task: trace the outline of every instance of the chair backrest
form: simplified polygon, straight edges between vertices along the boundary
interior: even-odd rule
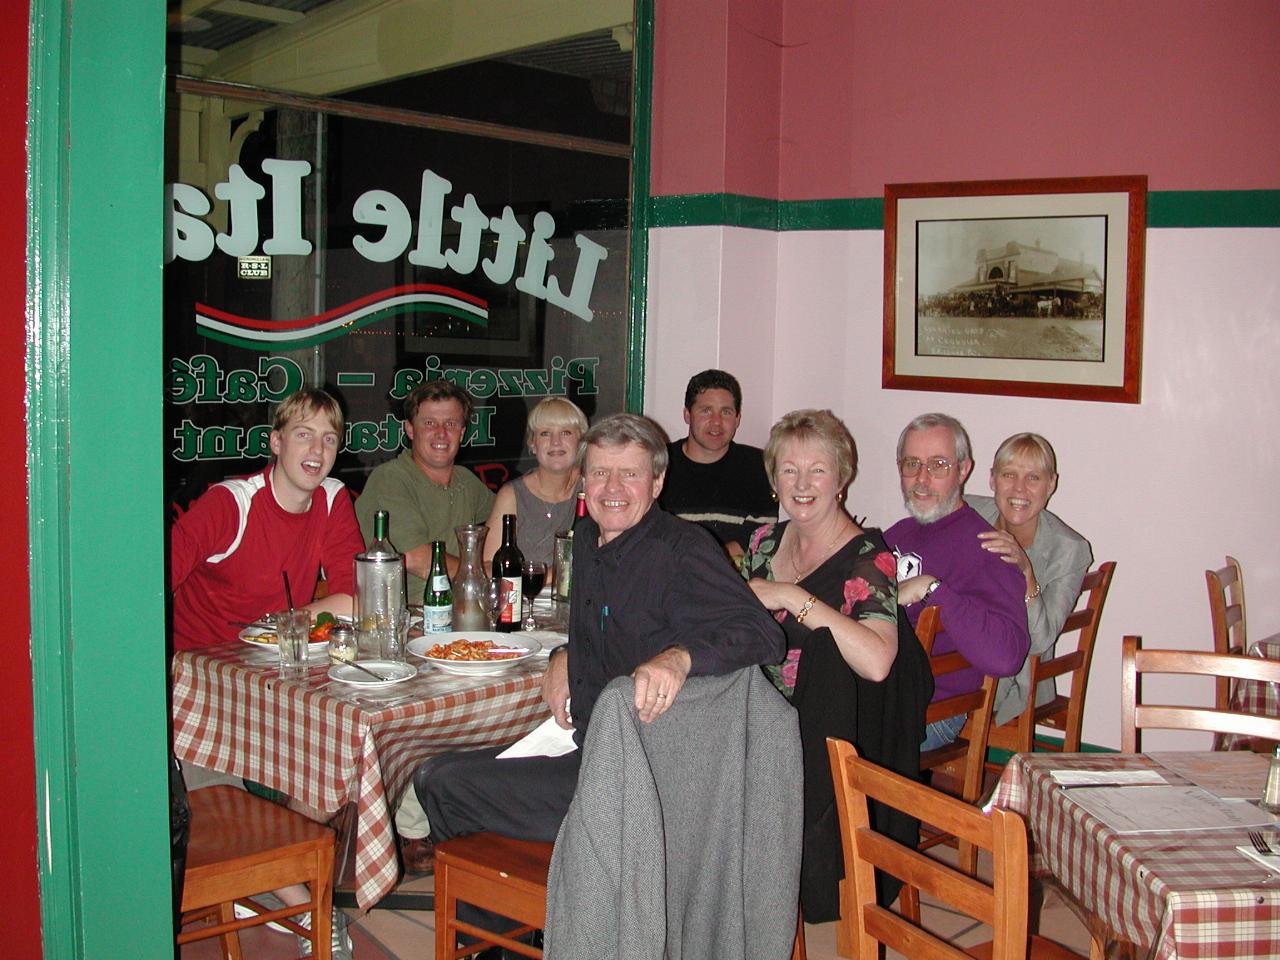
[[[1222,654],[1247,654],[1247,626],[1242,568],[1238,560],[1227,555],[1225,567],[1215,570],[1205,570],[1206,585],[1208,592],[1215,652]],[[1218,681],[1216,692],[1216,706],[1220,711],[1228,708],[1231,685],[1225,677]]]
[[[851,877],[840,923],[850,925],[850,939],[856,943],[855,957],[876,957],[879,942],[911,958],[954,958],[962,955],[942,938],[876,903],[874,872],[878,868],[993,929],[992,960],[1010,960],[1027,956],[1028,863],[1025,825],[1017,813],[996,807],[989,816],[969,805],[861,759],[849,742],[827,739],[838,810],[846,877]],[[873,831],[869,823],[867,797],[939,826],[992,855],[992,881],[990,885]]]
[[[963,803],[976,804],[982,792],[985,763],[993,717],[997,678],[984,676],[982,686],[975,690],[932,701],[926,709],[925,724],[963,714],[967,716],[964,727],[954,742],[920,754],[920,766],[923,771],[945,767],[960,783],[955,795]],[[972,667],[960,652],[952,651],[929,656],[929,664],[935,680],[945,674]],[[920,848],[926,849],[942,842],[950,843],[955,834],[939,824],[926,821],[931,828],[922,830]],[[977,848],[958,837],[959,866],[971,874],[976,870]],[[921,622],[925,621],[925,614],[933,614],[928,641],[932,647],[932,632],[941,632],[942,615],[939,607],[933,605],[922,614]]]
[[[921,755],[921,769],[931,769],[944,763],[957,762],[962,765],[960,799],[975,804],[980,793],[992,719],[997,680],[987,675],[979,689],[932,701],[926,711],[925,724],[963,714],[968,716],[964,729],[954,745],[948,745]],[[926,636],[931,671],[935,679],[972,666],[958,650],[935,655],[931,653],[934,636],[942,631],[942,615],[940,606],[934,605],[923,610],[919,623],[925,625],[924,631],[917,627],[917,637]]]
[[[917,637],[926,654],[931,656],[934,639],[940,630],[940,609],[936,604],[926,607],[921,613],[914,629]]]
[[[1257,657],[1170,649],[1141,649],[1141,637],[1127,636],[1123,639],[1121,724],[1122,751],[1136,753],[1140,745],[1139,730],[1147,728],[1198,730],[1280,740],[1280,719],[1201,707],[1145,704],[1141,702],[1143,673],[1155,673],[1189,675],[1280,683],[1280,662]]]
[[[1043,661],[1037,656],[1032,656],[1030,691],[1027,710],[1020,718],[1020,726],[1025,726],[1023,752],[1030,750],[1036,721],[1044,722],[1044,716],[1036,717],[1035,692],[1040,682],[1068,674],[1072,677],[1062,718],[1053,724],[1064,731],[1063,751],[1078,752],[1080,746],[1083,712],[1092,657],[1104,607],[1116,566],[1115,561],[1108,561],[1086,574],[1082,581],[1081,592],[1085,603],[1068,616],[1059,635],[1059,643],[1071,633],[1077,633],[1075,649]]]

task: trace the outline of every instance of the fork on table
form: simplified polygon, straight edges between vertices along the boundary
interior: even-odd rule
[[[1248,837],[1255,850],[1260,854],[1266,856],[1273,856],[1277,855],[1272,849],[1265,837],[1259,831],[1248,831]]]

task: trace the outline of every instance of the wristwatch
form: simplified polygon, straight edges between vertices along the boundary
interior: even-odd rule
[[[941,584],[941,580],[936,578],[935,578],[925,590],[922,597],[922,602],[927,603],[932,594]]]

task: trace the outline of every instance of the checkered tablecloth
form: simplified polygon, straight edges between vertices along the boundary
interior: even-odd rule
[[[1249,680],[1240,680],[1233,684],[1230,705],[1234,711],[1280,719],[1280,683]],[[1271,660],[1280,660],[1280,636],[1252,643],[1249,650],[1252,655]],[[1224,749],[1233,749],[1250,739],[1228,734],[1224,739]]]
[[[1026,818],[1032,843],[1032,873],[1053,877],[1081,904],[1121,939],[1136,944],[1160,960],[1179,958],[1253,958],[1271,960],[1280,956],[1280,878],[1233,849],[1249,843],[1245,831],[1232,829],[1118,834],[1071,799],[1073,794],[1060,788],[1049,772],[1056,769],[1158,769],[1170,783],[1185,784],[1190,781],[1158,763],[1161,755],[1085,754],[1019,754],[1010,761],[992,799],[993,805],[1015,810]],[[1260,796],[1268,758],[1244,753],[1167,754],[1169,766],[1198,768],[1197,782],[1208,789],[1215,768],[1236,787],[1246,779]]]
[[[280,681],[273,653],[244,646],[177,653],[172,663],[174,748],[179,759],[264,784],[327,814],[335,814],[347,803],[355,804],[355,895],[360,907],[370,907],[394,887],[399,877],[392,812],[419,761],[439,753],[499,745],[517,740],[549,715],[539,693],[546,660],[538,656],[496,676],[470,677],[447,674],[424,664],[415,678],[373,692],[328,679],[326,663],[314,662],[305,681]]]

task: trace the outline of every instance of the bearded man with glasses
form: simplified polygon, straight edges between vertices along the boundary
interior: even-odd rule
[[[933,654],[958,650],[973,667],[936,678],[934,701],[980,688],[984,675],[1003,677],[1016,675],[1028,654],[1029,638],[1024,601],[1024,579],[1016,568],[983,549],[978,534],[993,528],[963,500],[963,486],[973,466],[968,435],[958,420],[939,412],[916,416],[899,435],[897,461],[904,501],[910,515],[885,531],[885,541],[898,558],[898,599],[914,627],[926,605],[939,605],[942,610],[942,631],[935,636]],[[962,714],[929,724],[921,750],[931,750],[955,740],[966,719]]]

